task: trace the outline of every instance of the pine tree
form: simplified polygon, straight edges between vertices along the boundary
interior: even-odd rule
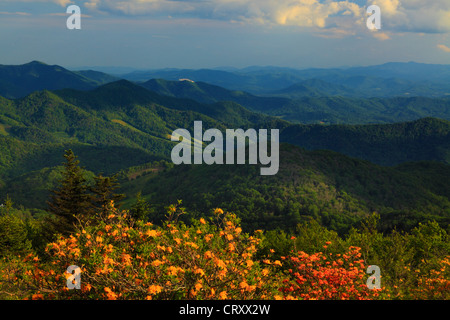
[[[130,210],[130,213],[133,218],[140,220],[147,221],[148,217],[151,212],[149,203],[142,197],[141,192],[138,192],[136,196],[136,200],[135,204],[133,204]]]
[[[47,202],[48,206],[48,211],[54,215],[54,219],[49,220],[53,227],[54,231],[64,234],[70,233],[74,229],[74,225],[77,221],[77,218],[85,218],[91,210],[92,207],[90,195],[87,193],[88,189],[84,175],[84,169],[79,166],[79,162],[74,154],[72,150],[66,150],[64,157],[66,161],[64,165],[63,177],[60,182],[60,189],[52,191],[51,200]]]
[[[105,177],[101,174],[93,178],[95,182],[94,186],[90,188],[92,195],[91,199],[94,206],[95,214],[104,214],[107,210],[107,205],[112,201],[114,202],[116,207],[120,207],[119,201],[126,197],[122,194],[116,194],[114,191],[120,187],[117,181],[117,175],[110,177]]]

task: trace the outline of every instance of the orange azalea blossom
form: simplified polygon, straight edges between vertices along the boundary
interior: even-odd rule
[[[219,294],[219,298],[224,300],[227,299],[227,293],[225,291],[221,291]]]
[[[43,300],[44,298],[42,294],[38,293],[32,295],[32,300]]]
[[[154,260],[151,264],[152,266],[157,267],[162,264],[163,264],[165,263],[159,260]]]
[[[151,285],[150,287],[149,285],[148,291],[147,289],[148,293],[152,294],[156,294],[161,292],[163,288],[161,286],[157,285]]]
[[[155,230],[149,230],[144,234],[150,237],[154,237],[158,236],[158,232]]]
[[[106,291],[107,299],[110,300],[116,300],[118,296],[117,294],[113,292],[110,288],[106,287],[104,289],[105,293]]]

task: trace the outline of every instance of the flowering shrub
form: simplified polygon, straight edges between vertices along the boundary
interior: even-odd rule
[[[131,218],[127,211],[119,211],[112,202],[105,210],[105,216],[95,223],[85,222],[78,225],[74,234],[60,238],[46,246],[46,255],[39,257],[32,253],[25,257],[7,256],[0,261],[0,299],[170,299],[366,299],[449,299],[450,285],[449,257],[444,257],[430,268],[411,270],[409,262],[401,276],[408,275],[408,285],[404,286],[399,282],[391,287],[378,290],[371,290],[366,287],[367,265],[362,257],[360,247],[352,246],[339,253],[330,241],[325,242],[323,252],[307,253],[295,250],[283,256],[271,249],[262,247],[263,232],[257,231],[252,235],[243,232],[235,215],[216,209],[213,218],[200,218],[187,225],[177,219],[185,212],[178,206],[169,206],[167,221],[161,226]],[[81,267],[81,290],[68,290],[66,280],[72,275],[65,272],[71,264]],[[382,286],[389,282],[382,278]]]
[[[417,299],[426,300],[436,299],[441,300],[446,300],[450,299],[450,257],[446,257],[439,262],[439,268],[434,269],[430,270],[429,275],[419,275],[417,286],[412,287],[412,296]],[[415,270],[416,273],[420,273],[420,270]]]
[[[281,258],[288,269],[287,276],[283,281],[280,291],[289,297],[294,297],[302,299],[373,299],[379,296],[379,290],[372,290],[368,289],[364,280],[366,267],[363,260],[361,259],[360,248],[351,246],[346,254],[326,254],[321,252],[313,254],[308,254],[304,252],[299,252],[295,255]]]
[[[156,227],[151,223],[132,220],[126,212],[117,210],[111,203],[106,219],[94,225],[82,226],[76,234],[66,238],[62,237],[47,247],[54,270],[35,270],[39,276],[45,274],[46,278],[34,279],[40,295],[33,298],[68,298],[72,297],[90,299],[260,299],[271,298],[276,291],[272,279],[273,274],[271,265],[266,265],[253,259],[260,240],[258,231],[253,237],[243,233],[235,216],[231,214],[226,214],[220,209],[216,209],[214,222],[201,218],[189,227],[175,219],[183,211],[175,205],[169,208],[170,217],[162,227]],[[81,269],[81,290],[67,290],[64,278],[59,279],[69,265],[78,265]]]

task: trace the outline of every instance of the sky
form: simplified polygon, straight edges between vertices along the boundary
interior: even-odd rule
[[[0,64],[21,64],[36,60],[73,69],[88,66],[105,66],[128,67],[137,69],[188,68],[192,69],[226,67],[244,68],[250,66],[276,66],[296,68],[320,68],[373,65],[389,62],[417,62],[439,64],[450,64],[450,0],[200,0],[34,0],[0,0]],[[370,15],[366,10],[371,4],[380,7],[381,29],[369,30],[365,24]],[[81,11],[81,29],[68,29],[66,23],[70,15],[66,11],[70,5],[77,5]]]

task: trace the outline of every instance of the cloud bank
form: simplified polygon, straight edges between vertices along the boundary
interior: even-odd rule
[[[39,0],[34,2],[52,2],[62,6],[77,4],[89,13],[99,13],[105,15],[164,17],[186,17],[200,19],[209,19],[267,26],[291,26],[314,29],[320,31],[328,31],[343,35],[360,33],[364,28],[367,17],[365,10],[369,5],[375,4],[381,8],[383,34],[376,37],[384,40],[389,39],[389,34],[406,32],[429,33],[450,33],[450,1],[446,0],[425,1],[421,0],[369,0],[365,2],[360,0],[128,0],[87,0],[81,1],[59,0]],[[25,2],[32,2],[29,0],[14,0]]]

